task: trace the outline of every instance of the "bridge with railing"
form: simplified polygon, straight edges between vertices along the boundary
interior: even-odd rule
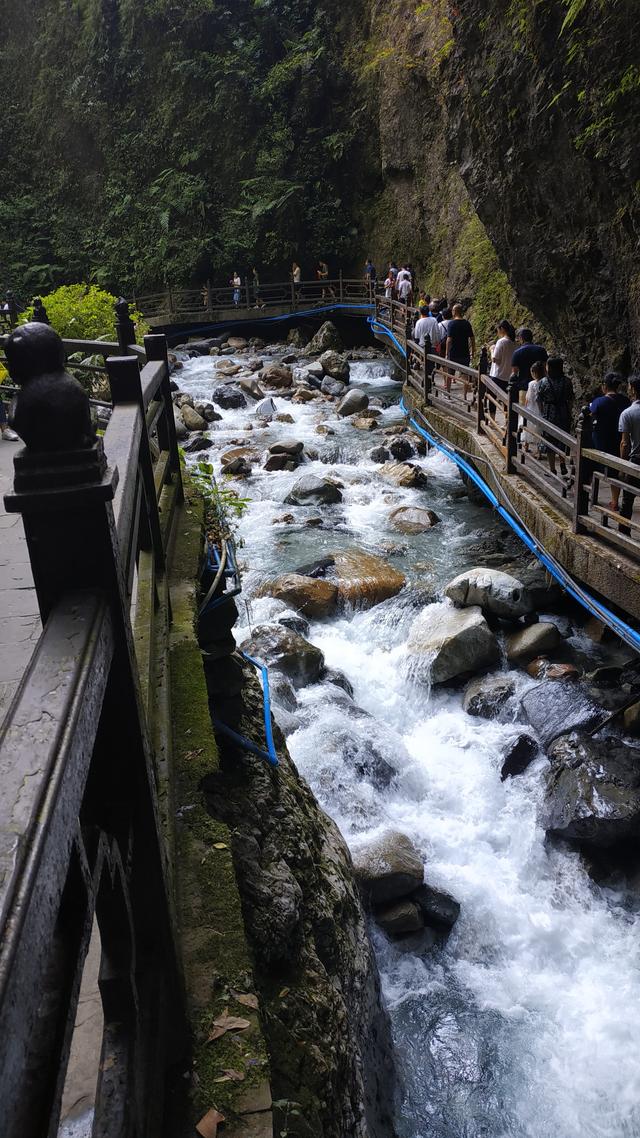
[[[593,448],[590,408],[582,407],[575,436],[558,428],[535,411],[519,403],[517,384],[513,381],[504,387],[478,369],[450,363],[412,340],[417,310],[377,295],[374,327],[386,342],[395,340],[405,371],[406,390],[413,410],[460,453],[466,454],[502,500],[506,501],[544,549],[550,551],[576,578],[640,623],[640,473],[633,463]],[[612,489],[620,492],[626,517],[610,507]]]
[[[291,280],[254,286],[247,277],[237,289],[231,286],[217,287],[208,281],[199,289],[179,289],[167,287],[164,291],[132,297],[132,303],[151,327],[164,327],[221,323],[231,323],[235,321],[259,321],[268,317],[312,314],[321,309],[341,310],[346,314],[361,315],[369,305],[372,313],[375,296],[375,287],[368,279],[344,277],[341,271],[336,278],[306,280],[296,283]]]

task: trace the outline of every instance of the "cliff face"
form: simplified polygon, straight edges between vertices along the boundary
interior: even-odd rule
[[[0,149],[4,158],[0,222],[0,257],[6,284],[29,293],[53,282],[91,277],[114,288],[144,291],[170,282],[199,283],[210,274],[224,282],[235,265],[245,272],[255,258],[266,277],[281,278],[295,255],[309,273],[318,257],[358,272],[367,251],[382,265],[392,256],[411,259],[431,291],[471,299],[479,338],[489,337],[499,316],[535,322],[553,347],[567,355],[577,374],[591,378],[628,346],[635,364],[640,320],[640,283],[636,260],[639,218],[640,157],[634,143],[640,112],[640,69],[635,58],[634,0],[393,0],[274,0],[264,1],[189,0],[177,7],[166,0],[7,0],[0,60],[9,98],[0,126]]]

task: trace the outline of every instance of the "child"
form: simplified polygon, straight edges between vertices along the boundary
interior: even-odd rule
[[[539,361],[532,364],[530,370],[530,380],[525,395],[525,406],[530,410],[541,416],[542,412],[538,397],[539,386],[541,381],[546,375],[545,363]],[[534,444],[536,436],[529,431],[524,430],[523,439],[525,453],[529,451],[529,443]]]

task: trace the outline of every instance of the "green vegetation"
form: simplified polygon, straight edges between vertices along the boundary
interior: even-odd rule
[[[506,317],[515,325],[532,323],[532,317],[516,298],[506,275],[500,268],[496,254],[483,226],[476,214],[467,207],[466,218],[455,252],[456,268],[459,275],[466,271],[473,286],[473,303],[469,313],[479,343],[495,341],[497,320]]]
[[[74,284],[60,287],[42,298],[52,327],[64,338],[93,340],[114,338],[115,333],[115,320],[114,307],[117,297],[93,285],[81,284]],[[132,312],[132,318],[136,324],[138,342],[142,342],[142,336],[147,330],[140,313]],[[34,307],[30,306],[20,316],[20,324],[32,319]]]

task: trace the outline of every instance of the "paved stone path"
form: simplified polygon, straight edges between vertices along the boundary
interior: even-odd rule
[[[23,443],[0,440],[0,724],[4,718],[15,691],[32,654],[41,631],[41,625],[21,515],[5,513],[2,496],[13,486],[13,456]]]

